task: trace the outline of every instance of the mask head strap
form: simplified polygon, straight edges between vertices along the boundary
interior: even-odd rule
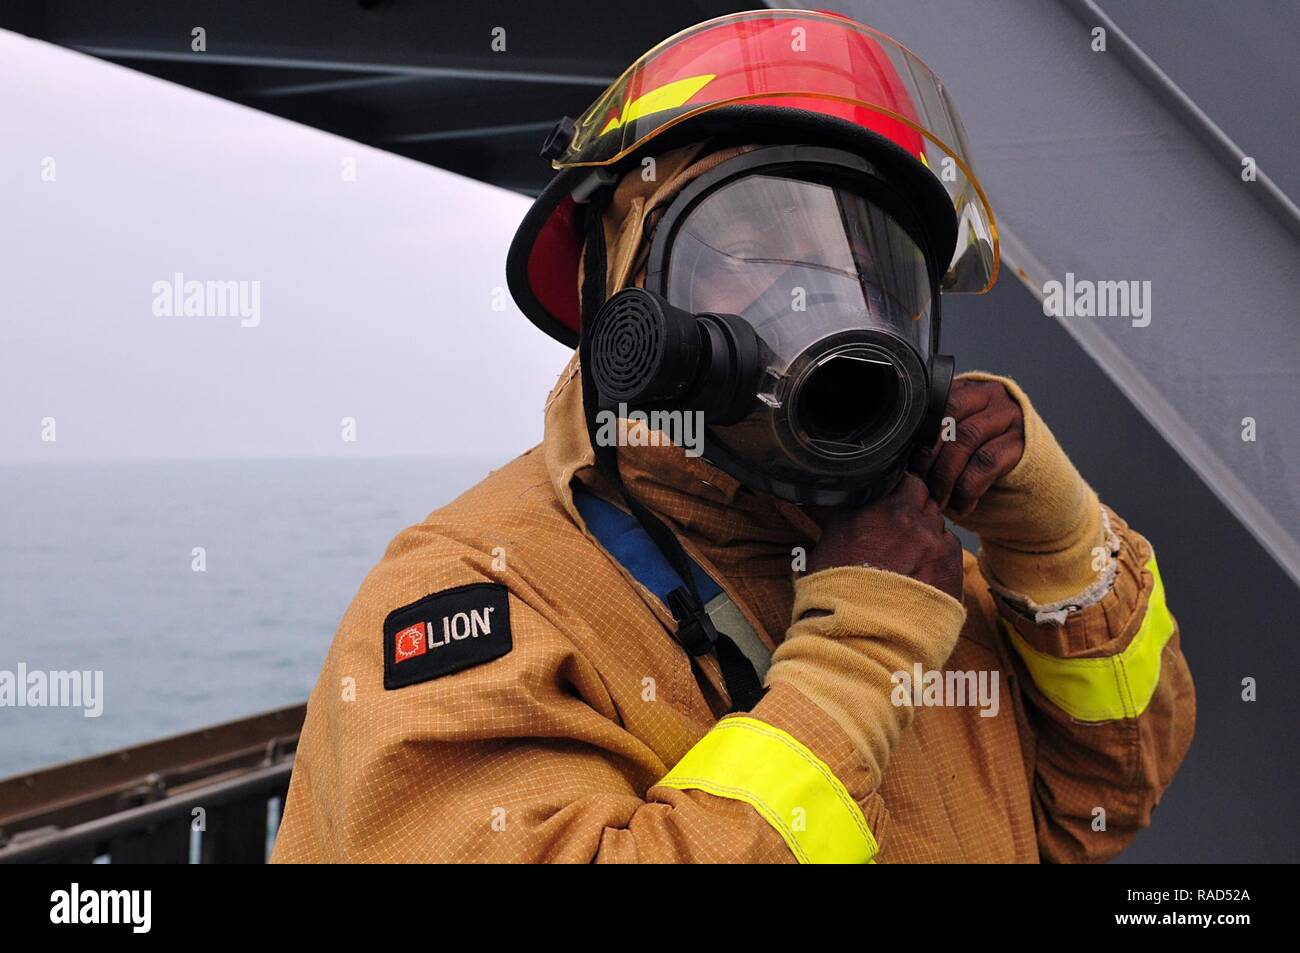
[[[584,414],[588,435],[598,469],[628,505],[629,510],[685,585],[668,593],[667,604],[677,624],[676,639],[692,658],[715,651],[734,711],[749,711],[765,693],[754,667],[729,637],[718,632],[705,610],[686,554],[675,534],[625,487],[619,468],[616,447],[603,444],[598,438],[599,395],[590,369],[591,345],[589,331],[606,297],[607,254],[602,216],[612,197],[611,187],[598,187],[584,195],[585,236],[579,353]],[[693,663],[697,679],[702,676]]]

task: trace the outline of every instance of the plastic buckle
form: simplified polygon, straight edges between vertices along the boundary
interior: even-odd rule
[[[577,130],[575,121],[567,116],[563,116],[555,125],[546,137],[540,153],[541,157],[553,161],[559,158],[566,150],[576,134]]]
[[[585,204],[601,188],[614,185],[618,182],[619,176],[607,169],[597,168],[579,182],[571,192],[572,200],[578,204]]]
[[[668,592],[667,604],[678,625],[675,637],[684,650],[693,658],[705,655],[712,651],[719,636],[717,629],[705,611],[683,586]]]

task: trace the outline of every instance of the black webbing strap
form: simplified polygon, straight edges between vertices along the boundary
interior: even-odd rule
[[[606,297],[606,253],[602,215],[612,195],[612,188],[604,187],[596,190],[584,205],[586,241],[583,261],[584,275],[581,296],[581,323],[579,349],[583,404],[588,434],[598,469],[627,503],[630,513],[642,527],[684,584],[668,594],[667,605],[677,624],[676,639],[693,658],[715,651],[734,711],[749,711],[765,692],[752,664],[729,636],[718,632],[706,612],[690,568],[690,561],[675,534],[625,487],[618,465],[616,446],[602,445],[597,436],[600,398],[589,370],[590,338],[588,331]]]

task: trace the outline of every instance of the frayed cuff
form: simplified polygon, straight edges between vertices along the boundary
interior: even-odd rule
[[[1039,624],[1064,625],[1068,616],[1098,603],[1108,595],[1113,588],[1118,570],[1118,558],[1121,542],[1114,530],[1106,509],[1103,505],[1100,510],[1101,525],[1108,556],[1105,566],[1093,583],[1077,594],[1048,603],[1038,603],[1029,596],[1010,589],[1000,584],[987,564],[984,549],[979,552],[979,564],[990,590],[1011,607]]]

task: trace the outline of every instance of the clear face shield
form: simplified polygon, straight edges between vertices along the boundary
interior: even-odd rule
[[[930,281],[925,255],[904,229],[872,200],[843,187],[791,177],[791,173],[758,173],[727,182],[693,206],[678,226],[664,266],[668,302],[693,312],[721,312],[740,315],[756,330],[774,359],[788,369],[789,360],[826,335],[854,326],[879,328],[896,333],[926,357],[930,347]]]

